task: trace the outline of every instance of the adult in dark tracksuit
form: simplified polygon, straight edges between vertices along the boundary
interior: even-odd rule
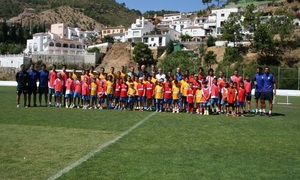
[[[30,69],[27,71],[29,75],[28,88],[28,107],[32,106],[31,105],[31,96],[33,93],[33,103],[36,108],[37,104],[36,105],[37,98],[37,81],[39,78],[39,74],[37,70],[35,70],[35,64],[32,63],[30,66]]]
[[[20,99],[22,93],[24,97],[24,107],[27,107],[27,96],[28,86],[29,76],[28,72],[25,71],[25,66],[23,63],[20,67],[21,70],[16,74],[17,88],[17,107],[21,106],[20,105]]]

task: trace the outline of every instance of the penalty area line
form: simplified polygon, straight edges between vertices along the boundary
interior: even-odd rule
[[[84,162],[93,157],[96,153],[100,152],[105,148],[115,143],[122,138],[141,125],[151,117],[157,113],[155,112],[153,112],[131,127],[127,130],[122,133],[112,140],[105,143],[101,145],[94,150],[90,152],[76,161],[58,172],[49,178],[47,179],[50,180],[54,180],[60,177],[64,174],[68,172],[74,168],[80,165]]]

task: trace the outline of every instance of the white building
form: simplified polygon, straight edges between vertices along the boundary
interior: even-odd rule
[[[23,53],[30,54],[39,53],[60,54],[81,54],[85,53],[85,44],[77,40],[65,39],[61,39],[56,35],[52,33],[38,33],[34,34],[32,39],[28,39],[26,48]]]
[[[195,41],[200,41],[204,38],[206,37],[206,33],[205,29],[201,28],[203,27],[195,26],[188,26],[190,27],[183,28],[182,33],[182,34],[186,34],[194,38],[192,39]]]
[[[170,25],[170,27],[179,32],[182,32],[183,29],[190,26],[193,26],[194,24],[193,20],[189,18],[179,18],[181,19],[177,19],[173,21],[172,25]]]
[[[166,46],[169,42],[171,40],[180,40],[181,33],[180,33],[175,30],[168,27],[159,27],[158,29],[158,33],[153,32],[153,31],[144,35],[143,36],[142,42],[145,44],[146,44],[151,47],[162,47]]]
[[[208,19],[208,20],[215,21],[215,28],[213,30],[213,36],[217,36],[222,35],[221,33],[221,29],[224,23],[228,18],[231,13],[236,13],[240,11],[239,8],[226,8],[224,9],[219,9],[213,10],[212,9],[211,14]],[[214,26],[208,25],[209,26],[213,27]],[[206,22],[209,23],[211,22]]]
[[[110,34],[109,36],[113,37],[116,43],[117,42],[126,42],[125,35],[125,33],[116,33],[114,34]]]
[[[185,18],[187,18],[187,14],[186,13],[182,13],[181,11],[181,13],[165,14],[164,15],[162,21],[158,24],[161,25],[169,25],[167,26],[173,25],[174,20]]]
[[[129,28],[125,35],[125,38],[126,40],[131,39],[133,43],[134,42],[138,42],[142,41],[142,36],[147,33],[153,30],[155,26],[148,20],[143,17],[144,18],[138,19],[136,19],[136,22],[131,25],[131,28]]]

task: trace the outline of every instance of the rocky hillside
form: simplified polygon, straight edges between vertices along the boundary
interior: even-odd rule
[[[134,62],[131,57],[130,43],[115,43],[107,53],[104,58],[100,66],[98,66],[96,70],[100,70],[100,67],[104,67],[107,73],[108,72],[109,72],[110,67],[115,67],[115,70],[118,71],[121,69],[121,66],[125,66],[129,67],[130,66],[134,66],[137,70],[137,63]]]
[[[113,0],[50,0],[52,1],[44,0],[0,0],[0,19],[9,19],[17,16],[23,12],[25,8],[31,8],[35,10],[39,14],[43,13],[43,16],[39,20],[43,23],[44,21],[48,21],[52,14],[61,14],[61,6],[70,7],[74,10],[69,9],[68,12],[72,13],[68,16],[71,16],[78,12],[87,16],[102,24],[109,26],[116,26],[120,25],[129,26],[135,19],[141,15],[140,11],[135,10],[126,8],[125,4],[120,4]],[[66,23],[69,22],[74,24],[76,22],[76,18],[81,15],[79,15],[73,19],[69,19]],[[87,27],[91,26],[88,23]]]
[[[22,19],[23,26],[24,25],[28,25],[28,27],[30,23],[35,24],[40,24],[45,23],[48,28],[51,24],[58,23],[62,22],[69,26],[74,27],[79,27],[83,30],[103,29],[104,25],[93,19],[87,16],[81,12],[77,10],[75,10],[68,6],[61,6],[61,7],[53,9],[46,10],[30,16],[24,16],[26,17],[18,16],[14,17],[8,20],[11,22],[21,22]]]

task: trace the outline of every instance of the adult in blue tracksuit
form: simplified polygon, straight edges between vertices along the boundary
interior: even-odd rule
[[[257,113],[262,112],[262,105],[260,102],[260,108],[258,111],[258,104],[261,99],[261,94],[263,90],[264,81],[263,76],[264,75],[262,67],[258,67],[257,70],[257,72],[254,77],[253,80],[255,88],[255,97],[254,95],[255,102],[256,114],[259,114]]]
[[[47,105],[48,101],[48,94],[49,90],[48,83],[49,76],[49,72],[50,71],[46,70],[46,65],[44,64],[42,64],[42,68],[43,69],[39,70],[39,88],[38,86],[39,100],[40,106],[42,106],[42,96],[44,93],[45,102],[45,106]]]
[[[24,98],[24,107],[27,107],[26,101],[27,103],[27,97],[28,85],[29,75],[25,69],[25,65],[23,63],[20,67],[21,70],[16,73],[16,78],[15,76],[17,83],[17,107],[19,107],[21,94],[23,94]]]
[[[32,63],[30,66],[30,69],[27,71],[29,75],[28,88],[28,107],[32,106],[31,105],[31,96],[33,93],[33,102],[35,107],[37,106],[36,102],[37,98],[36,100],[37,88],[37,81],[39,78],[39,74],[37,70],[35,70],[35,64]]]
[[[270,71],[269,67],[265,67],[265,72],[263,76],[264,83],[263,86],[263,90],[261,94],[261,99],[262,103],[263,113],[265,113],[265,115],[272,116],[273,100],[273,98],[276,94],[276,84],[275,77]],[[267,114],[266,112],[266,102],[264,101],[268,101],[269,103],[269,110]]]

